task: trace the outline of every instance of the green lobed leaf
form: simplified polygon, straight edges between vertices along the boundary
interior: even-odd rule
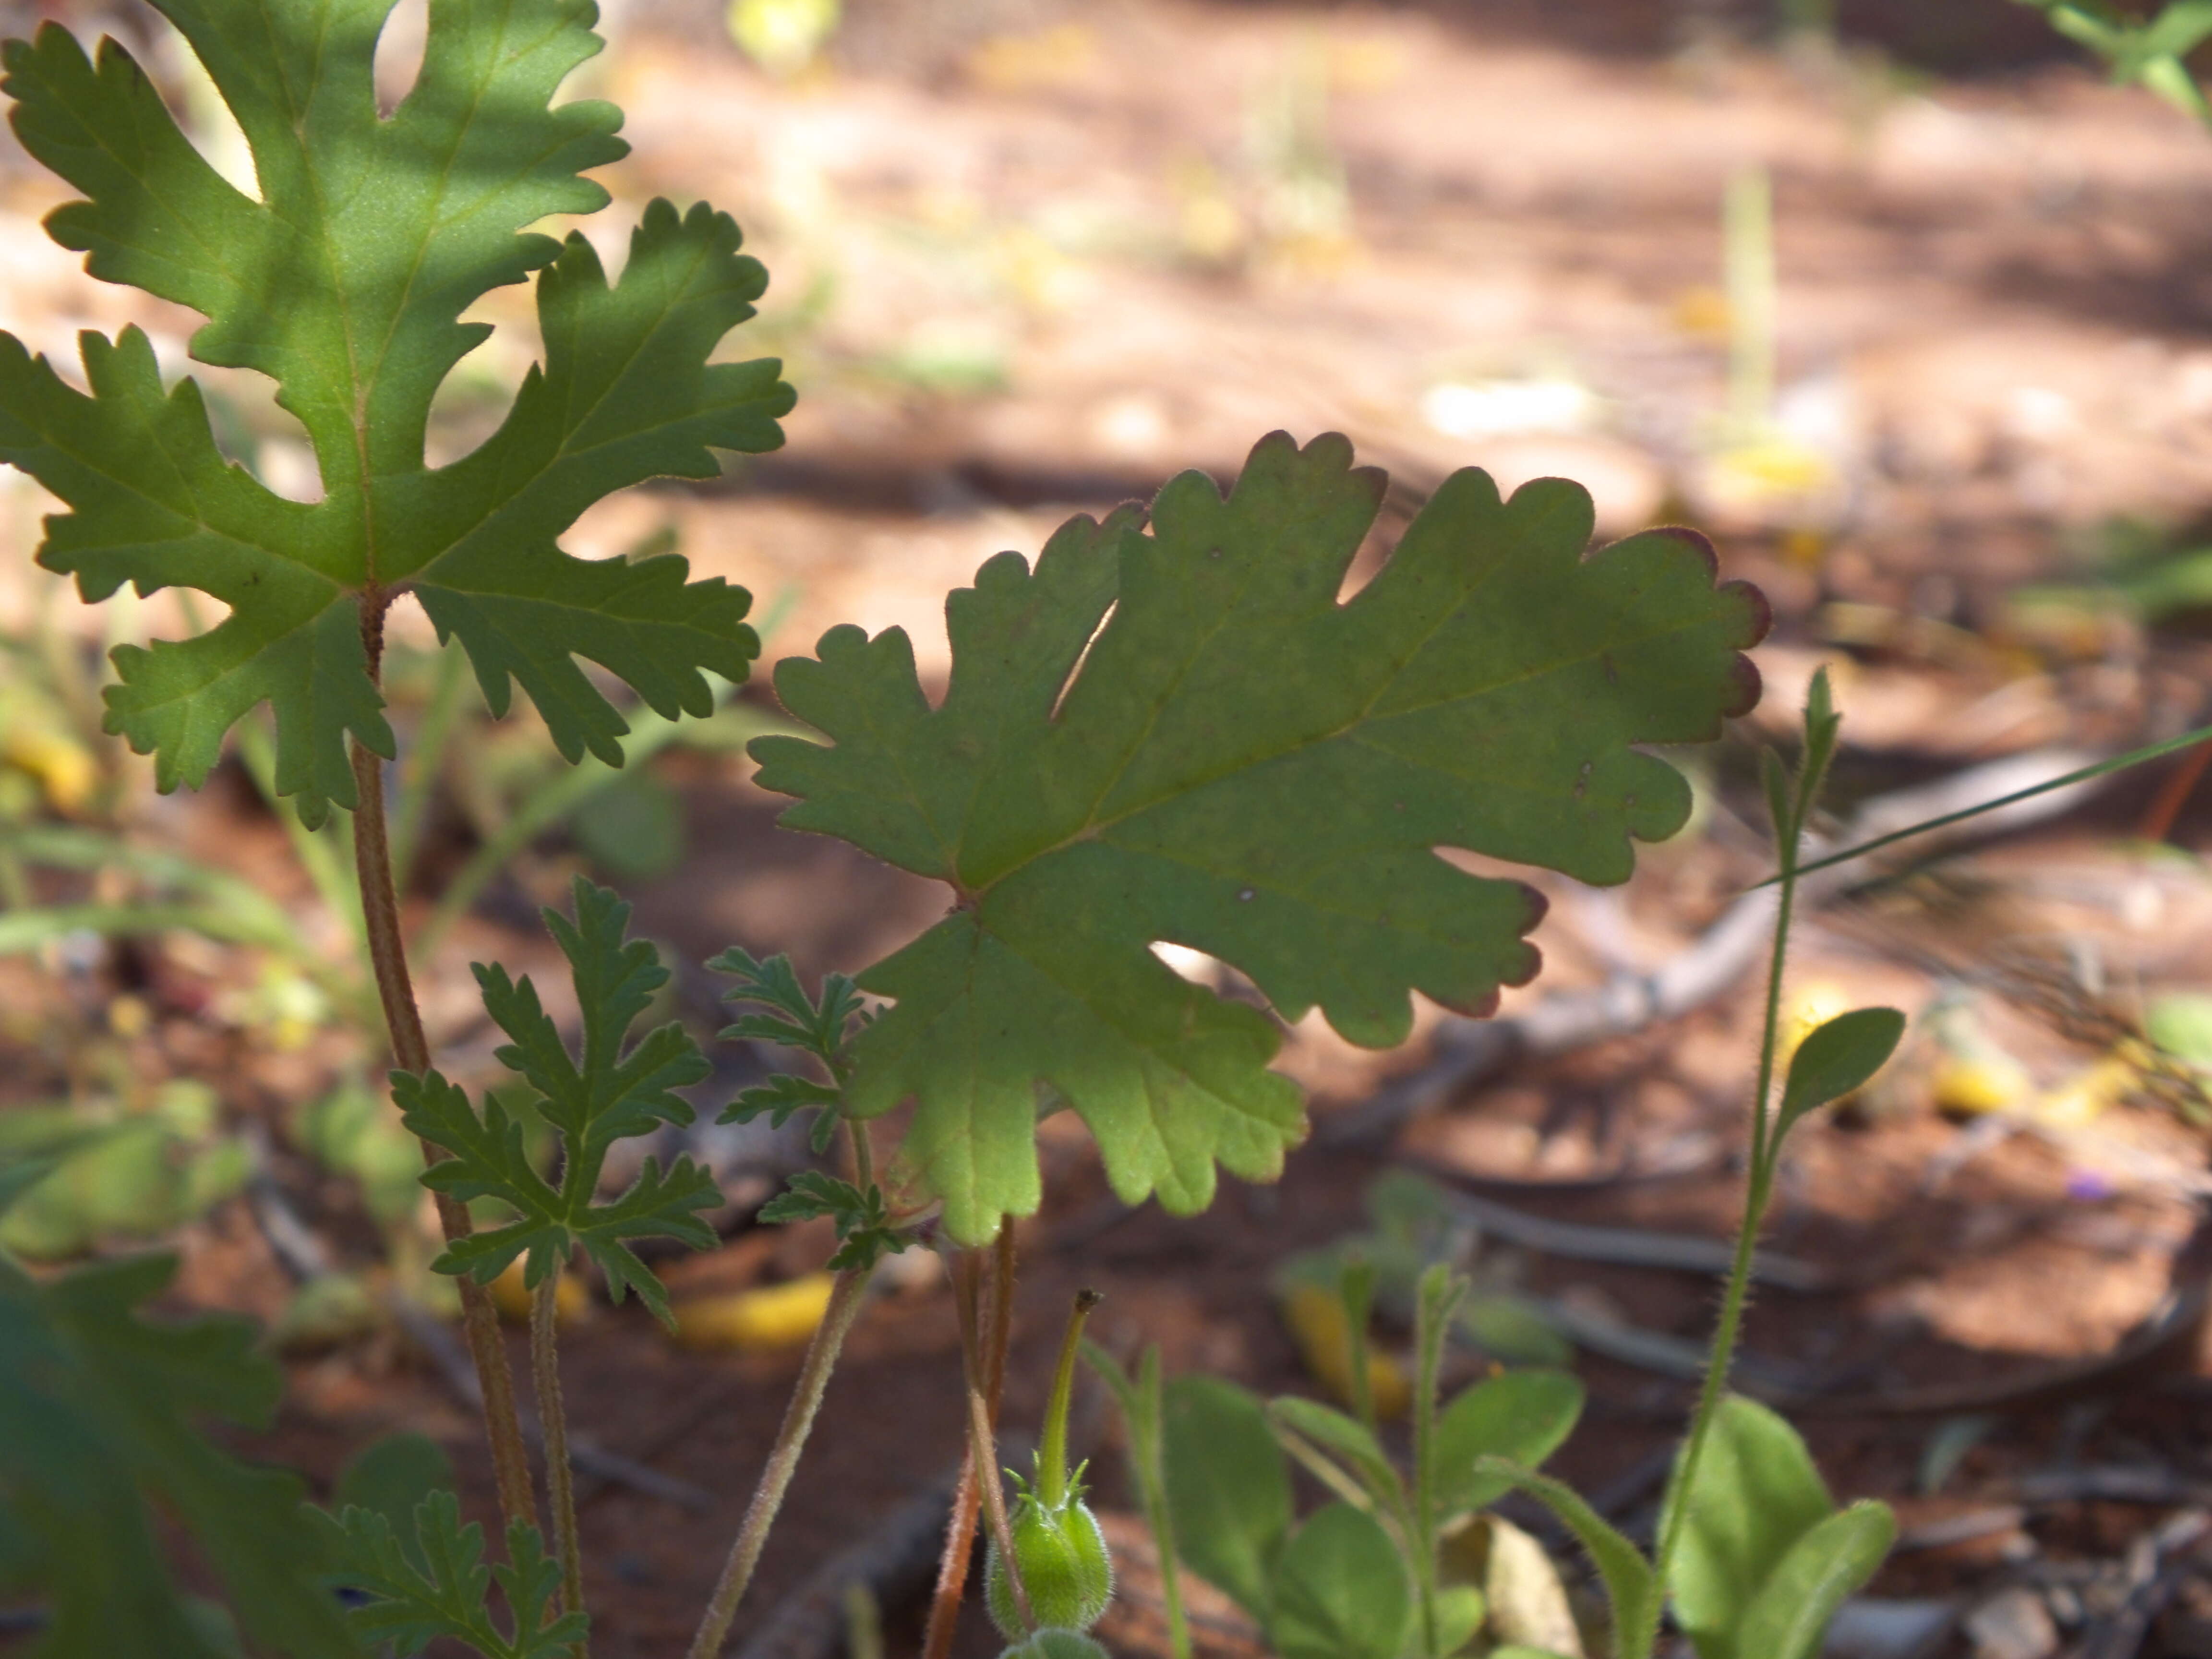
[[[534,1111],[561,1134],[563,1152],[558,1187],[542,1176],[526,1149],[523,1126],[495,1096],[487,1096],[482,1114],[439,1072],[391,1074],[405,1127],[449,1153],[422,1175],[423,1185],[465,1201],[494,1198],[514,1212],[514,1220],[452,1243],[434,1265],[439,1271],[489,1282],[519,1256],[526,1256],[525,1284],[535,1287],[580,1246],[599,1264],[617,1303],[633,1289],[662,1322],[673,1324],[664,1288],[624,1241],[658,1235],[707,1249],[716,1237],[698,1212],[719,1207],[723,1198],[710,1172],[684,1155],[668,1170],[649,1157],[629,1189],[608,1203],[595,1200],[606,1151],[614,1140],[692,1121],[692,1109],[672,1091],[705,1079],[711,1068],[687,1033],[672,1022],[629,1043],[629,1032],[669,975],[650,943],[624,939],[630,908],[611,892],[579,878],[574,885],[575,921],[546,910],[545,921],[570,963],[584,1031],[581,1056],[572,1055],[527,977],[515,982],[498,966],[476,968],[488,1012],[513,1040],[496,1056],[532,1087]]]
[[[392,0],[307,0],[260,6],[162,0],[246,136],[262,199],[233,188],[194,149],[127,52],[106,40],[94,60],[58,25],[5,47],[11,120],[27,149],[84,194],[49,217],[49,231],[98,277],[138,287],[204,315],[190,348],[199,361],[265,373],[308,434],[324,487],[317,502],[283,500],[222,457],[193,381],[166,390],[149,338],[137,328],[80,341],[88,396],[9,336],[0,335],[0,458],[33,474],[70,508],[49,520],[40,560],[98,601],[122,586],[196,587],[231,609],[222,623],[191,641],[118,648],[108,726],[154,756],[161,787],[204,780],[233,723],[264,701],[277,719],[276,784],[311,823],[356,799],[346,740],[393,753],[366,647],[394,593],[413,591],[444,638],[460,638],[496,713],[520,679],[565,755],[619,762],[623,720],[572,659],[598,661],[664,715],[710,711],[708,672],[741,680],[757,650],[743,593],[717,579],[690,583],[682,559],[579,561],[556,540],[593,501],[649,477],[712,477],[714,450],[773,449],[792,398],[775,362],[709,363],[721,337],[751,314],[766,278],[726,216],[656,202],[645,210],[620,282],[611,285],[590,243],[526,233],[546,215],[596,211],[609,198],[582,173],[624,155],[611,105],[550,102],[562,79],[599,48],[589,0],[438,0],[415,88],[388,119],[378,112],[371,62]],[[484,293],[536,273],[544,352],[493,437],[452,465],[427,468],[423,446],[431,400],[455,363],[490,331],[459,319]]]
[[[1529,1469],[1540,1467],[1570,1435],[1582,1412],[1586,1393],[1579,1381],[1564,1371],[1531,1369],[1507,1372],[1471,1387],[1455,1398],[1437,1416],[1432,1439],[1434,1504],[1439,1516],[1486,1507],[1510,1488],[1498,1476],[1479,1477],[1474,1466],[1480,1457],[1500,1457]]]
[[[1284,1659],[1398,1659],[1413,1620],[1413,1602],[1403,1564],[1390,1537],[1373,1517],[1346,1504],[1325,1505],[1302,1525],[1279,1553],[1272,1577],[1272,1612],[1267,1627],[1270,1647]]]
[[[561,1584],[561,1565],[545,1554],[538,1529],[520,1521],[507,1528],[507,1561],[488,1570],[482,1563],[483,1532],[479,1522],[461,1523],[459,1500],[451,1491],[432,1491],[414,1510],[412,1548],[383,1513],[351,1506],[338,1517],[340,1564],[335,1582],[368,1593],[371,1599],[349,1613],[349,1622],[363,1641],[386,1644],[404,1659],[442,1637],[468,1643],[487,1659],[565,1659],[588,1632],[588,1618],[580,1612],[550,1616]],[[495,1580],[508,1607],[512,1634],[501,1632],[487,1603]]]
[[[824,976],[819,998],[809,995],[786,954],[758,960],[740,947],[732,946],[708,963],[709,970],[737,977],[739,981],[722,1000],[761,1011],[744,1014],[720,1034],[726,1040],[761,1041],[797,1048],[810,1054],[835,1073],[842,1066],[853,1026],[865,1017],[854,981],[847,975],[833,972]]]
[[[334,1603],[315,1582],[320,1562],[313,1533],[300,1525],[301,1483],[289,1472],[241,1463],[193,1426],[200,1417],[261,1428],[274,1416],[283,1379],[246,1320],[216,1316],[175,1324],[148,1322],[137,1310],[170,1283],[176,1259],[157,1255],[100,1263],[40,1284],[0,1255],[0,1592],[42,1605],[50,1622],[24,1656],[161,1655],[165,1659],[216,1659],[206,1619],[181,1595],[165,1564],[148,1500],[154,1499],[221,1583],[240,1625],[259,1648],[304,1659],[349,1659],[359,1652]]]
[[[1228,1595],[1264,1626],[1269,1620],[1270,1575],[1291,1522],[1291,1487],[1288,1465],[1270,1429],[1264,1404],[1256,1395],[1220,1379],[1197,1376],[1173,1379],[1164,1389],[1164,1464],[1172,1529],[1185,1565]]]
[[[1783,1417],[1741,1396],[1728,1396],[1717,1411],[1697,1468],[1695,1487],[1686,1492],[1670,1488],[1667,1510],[1680,1505],[1685,1512],[1668,1585],[1679,1621],[1702,1659],[1773,1659],[1767,1650],[1746,1644],[1747,1616],[1796,1544],[1834,1514],[1834,1504],[1802,1439]]]
[[[370,1443],[348,1461],[333,1484],[330,1507],[337,1514],[354,1507],[384,1517],[405,1536],[417,1506],[434,1492],[453,1488],[457,1483],[450,1459],[440,1444],[417,1431],[388,1433]]]
[[[751,744],[764,787],[799,797],[783,823],[832,835],[953,888],[954,912],[916,942],[860,975],[860,988],[896,1002],[855,1039],[847,1109],[870,1117],[915,1101],[902,1169],[942,1201],[951,1236],[972,1244],[1040,1201],[1034,1123],[1041,1102],[1070,1104],[1091,1127],[1117,1195],[1192,1212],[1210,1201],[1218,1170],[1268,1179],[1304,1127],[1295,1085],[1267,1068],[1280,1044],[1273,1020],[1179,979],[1148,947],[1172,940],[1243,971],[1285,1019],[1319,1006],[1340,1033],[1369,1046],[1398,1042],[1410,1029],[1412,991],[1472,1011],[1536,971],[1526,934],[1541,906],[1524,885],[1464,873],[1435,850],[1455,847],[1611,884],[1631,873],[1632,842],[1674,833],[1691,805],[1681,775],[1639,746],[1708,738],[1756,698],[1757,676],[1741,653],[1766,626],[1756,592],[1714,581],[1711,549],[1689,532],[1652,532],[1584,557],[1592,509],[1578,485],[1541,480],[1503,502],[1486,474],[1463,470],[1437,489],[1380,573],[1346,604],[1336,595],[1377,509],[1384,482],[1333,434],[1300,450],[1279,433],[1258,445],[1229,497],[1194,472],[1164,489],[1146,528],[1133,508],[1064,526],[1030,567],[1002,554],[947,602],[953,672],[940,705],[925,700],[905,633],[836,629],[775,674],[784,705],[830,740],[766,737]]]

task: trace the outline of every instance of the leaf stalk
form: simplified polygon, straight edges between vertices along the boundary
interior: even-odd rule
[[[430,1070],[430,1056],[407,962],[386,828],[382,758],[355,742],[349,756],[356,789],[354,847],[368,952],[398,1069],[421,1075]],[[538,1524],[536,1496],[512,1375],[495,1310],[487,1287],[464,1275],[458,1280],[466,1339],[477,1373],[501,1516],[506,1524]],[[391,596],[374,594],[362,608],[362,629],[372,684],[380,684],[383,614]],[[444,1237],[449,1246],[468,1237],[474,1229],[465,1206],[448,1194],[438,1194],[435,1204]],[[426,1163],[435,1163],[446,1154],[427,1141],[422,1144]]]
[[[869,1275],[864,1269],[850,1268],[837,1274],[825,1314],[809,1344],[794,1389],[767,1462],[706,1612],[688,1652],[688,1659],[713,1659],[720,1653],[790,1485],[842,1348],[861,1305]]]
[[[547,1273],[532,1292],[530,1314],[531,1356],[556,1548],[562,1568],[562,1612],[586,1613],[577,1514],[557,1356],[557,1298],[561,1273],[557,1267]],[[588,1659],[588,1643],[580,1643],[574,1651],[577,1659]]]

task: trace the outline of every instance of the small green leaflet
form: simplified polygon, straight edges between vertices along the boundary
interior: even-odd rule
[[[1072,520],[1036,562],[1001,554],[947,603],[954,668],[941,705],[924,697],[905,633],[837,629],[775,673],[783,702],[830,741],[768,737],[751,744],[764,787],[799,797],[784,824],[831,835],[952,887],[954,914],[857,981],[894,1004],[855,1038],[844,1109],[863,1118],[915,1101],[902,1172],[942,1201],[951,1237],[972,1244],[1040,1202],[1034,1119],[1064,1103],[1090,1124],[1117,1195],[1193,1212],[1210,1201],[1217,1169],[1268,1179],[1305,1127],[1295,1085],[1267,1068],[1280,1043],[1273,1020],[1178,978],[1149,949],[1163,940],[1205,951],[1243,972],[1286,1020],[1318,1006],[1346,1037],[1375,1047],[1405,1038],[1413,991],[1472,1012],[1534,973],[1537,897],[1521,884],[1465,874],[1435,850],[1454,847],[1613,884],[1632,872],[1632,841],[1674,834],[1690,810],[1683,778],[1638,745],[1705,740],[1757,699],[1758,676],[1741,653],[1763,635],[1767,612],[1755,589],[1715,582],[1710,547],[1688,532],[1650,532],[1583,557],[1593,521],[1587,492],[1563,480],[1538,481],[1502,502],[1486,474],[1462,470],[1436,491],[1380,574],[1343,605],[1339,588],[1379,506],[1384,481],[1333,434],[1300,450],[1279,433],[1261,442],[1226,501],[1201,473],[1171,481],[1151,513]]]
[[[248,1321],[222,1316],[166,1325],[141,1319],[137,1310],[170,1283],[176,1259],[156,1255],[89,1265],[41,1284],[0,1256],[0,1595],[27,1597],[49,1615],[46,1632],[22,1651],[33,1656],[158,1655],[166,1659],[221,1659],[201,1620],[169,1576],[147,1499],[154,1498],[217,1578],[255,1649],[307,1659],[350,1659],[360,1651],[316,1576],[319,1562],[313,1534],[301,1525],[302,1485],[290,1472],[243,1464],[193,1425],[201,1416],[259,1428],[273,1418],[283,1378]]]
[[[825,975],[819,999],[808,996],[787,955],[760,960],[733,945],[707,963],[710,970],[735,976],[739,981],[722,1000],[752,1008],[719,1033],[725,1041],[758,1042],[796,1049],[817,1059],[833,1081],[826,1083],[788,1073],[772,1074],[758,1085],[743,1091],[716,1120],[719,1123],[748,1122],[765,1113],[778,1129],[799,1110],[818,1111],[810,1139],[817,1154],[826,1151],[842,1119],[842,1081],[848,1071],[848,1054],[853,1030],[867,1020],[852,981],[842,973]]]
[[[833,1271],[870,1268],[884,1255],[902,1253],[910,1241],[892,1226],[882,1191],[872,1184],[864,1191],[850,1182],[817,1171],[806,1170],[793,1174],[786,1190],[762,1206],[757,1218],[766,1224],[797,1222],[823,1216],[832,1218],[841,1246],[827,1263]]]
[[[573,659],[599,662],[664,715],[711,711],[708,672],[742,681],[757,649],[744,592],[715,579],[691,583],[680,557],[584,562],[561,551],[556,538],[597,499],[653,476],[713,477],[715,450],[770,450],[793,398],[775,362],[708,363],[722,336],[750,315],[767,280],[726,215],[656,201],[647,209],[619,283],[611,285],[590,243],[522,233],[548,214],[596,211],[609,198],[581,173],[625,155],[611,105],[549,102],[563,77],[599,49],[589,0],[439,0],[416,88],[387,120],[378,116],[371,63],[392,0],[289,0],[281,6],[161,0],[240,122],[252,153],[262,201],[227,184],[185,138],[138,67],[111,40],[94,61],[57,25],[5,48],[13,125],[27,149],[85,194],[47,220],[57,241],[85,252],[91,274],[179,302],[209,319],[191,342],[199,361],[265,373],[313,443],[325,494],[313,504],[279,498],[219,452],[196,383],[167,389],[144,333],[81,337],[88,397],[12,337],[0,333],[0,458],[38,477],[70,510],[50,519],[39,559],[96,602],[122,586],[196,587],[231,608],[224,622],[195,640],[118,648],[106,723],[155,760],[161,787],[204,781],[231,725],[264,701],[276,714],[277,783],[310,824],[356,799],[347,738],[384,757],[394,751],[372,668],[385,609],[399,592],[413,592],[444,638],[459,637],[496,714],[520,680],[565,756],[620,763],[624,720]],[[432,398],[457,362],[490,331],[459,317],[484,293],[536,272],[544,352],[495,435],[450,466],[426,468],[423,443]]]
[[[549,1617],[561,1586],[561,1565],[546,1555],[538,1530],[519,1521],[508,1528],[507,1562],[488,1569],[482,1563],[483,1529],[478,1522],[460,1523],[459,1501],[451,1491],[433,1491],[415,1509],[411,1550],[385,1515],[361,1507],[348,1507],[336,1522],[341,1567],[331,1576],[337,1583],[368,1592],[374,1598],[348,1615],[352,1629],[368,1643],[388,1643],[402,1659],[408,1659],[442,1636],[467,1643],[486,1659],[564,1659],[586,1635],[589,1620],[581,1612]],[[495,1578],[512,1614],[513,1638],[500,1633],[486,1602]]]
[[[629,1030],[670,976],[649,942],[624,940],[630,906],[580,877],[574,884],[575,921],[549,909],[544,920],[570,963],[584,1027],[581,1060],[572,1057],[528,977],[514,982],[501,966],[475,968],[488,1012],[512,1040],[496,1057],[532,1087],[535,1111],[562,1137],[562,1179],[557,1188],[540,1175],[526,1152],[523,1129],[496,1098],[487,1098],[483,1115],[440,1073],[391,1074],[404,1127],[450,1154],[425,1170],[422,1184],[464,1200],[493,1197],[517,1212],[514,1221],[453,1243],[433,1266],[487,1283],[526,1252],[526,1284],[535,1288],[580,1246],[598,1263],[617,1302],[632,1288],[663,1322],[673,1324],[663,1286],[624,1241],[644,1236],[671,1236],[699,1249],[712,1245],[715,1235],[697,1212],[719,1207],[723,1198],[710,1173],[684,1155],[665,1171],[650,1158],[629,1190],[608,1204],[594,1200],[607,1150],[615,1140],[692,1121],[694,1111],[672,1091],[704,1080],[711,1068],[690,1037],[673,1022],[651,1030],[625,1048]]]

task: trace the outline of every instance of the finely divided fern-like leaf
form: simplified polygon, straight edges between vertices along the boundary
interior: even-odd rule
[[[40,560],[97,601],[123,585],[199,588],[232,613],[198,639],[118,649],[107,723],[155,760],[162,787],[204,780],[231,724],[264,701],[277,720],[277,782],[310,823],[356,799],[346,741],[393,752],[368,653],[393,595],[413,591],[443,636],[462,641],[495,711],[520,681],[566,755],[618,762],[624,721],[573,659],[605,666],[663,714],[709,712],[708,672],[741,680],[757,650],[741,589],[692,580],[682,559],[579,561],[556,539],[596,499],[653,476],[712,477],[716,450],[773,449],[793,397],[774,362],[708,363],[722,336],[750,315],[766,280],[726,215],[653,203],[634,235],[622,280],[611,285],[590,243],[526,233],[547,214],[596,211],[609,198],[581,173],[626,154],[611,105],[548,102],[564,76],[599,49],[589,0],[434,0],[419,80],[389,119],[378,116],[371,61],[392,0],[162,0],[246,133],[259,185],[258,200],[226,183],[185,138],[138,67],[111,40],[92,58],[57,25],[5,47],[6,89],[24,147],[85,194],[49,217],[49,231],[101,278],[138,287],[205,315],[191,348],[200,361],[268,374],[312,441],[325,493],[314,504],[283,500],[221,455],[196,384],[167,388],[143,332],[81,338],[88,392],[0,333],[0,458],[37,476],[70,510],[49,520]],[[536,272],[544,352],[495,434],[453,465],[427,469],[422,444],[432,398],[455,363],[489,331],[459,317],[484,293]]]
[[[1376,576],[1343,604],[1339,587],[1377,511],[1384,480],[1332,434],[1300,449],[1280,433],[1260,443],[1228,498],[1197,472],[1170,482],[1151,511],[1072,520],[1030,565],[1001,554],[947,603],[954,667],[941,704],[925,698],[905,633],[839,628],[775,673],[783,703],[830,740],[756,739],[762,785],[800,798],[782,823],[835,836],[954,890],[954,914],[857,981],[894,1003],[855,1038],[843,1109],[862,1118],[915,1101],[903,1172],[943,1200],[948,1231],[973,1243],[1040,1201],[1033,1122],[1040,1109],[1070,1104],[1091,1127],[1117,1194],[1192,1212],[1210,1201],[1217,1168],[1266,1179],[1304,1129],[1297,1091],[1267,1067],[1280,1042],[1273,1020],[1176,977],[1148,948],[1171,940],[1241,969],[1286,1019],[1318,1006],[1342,1035],[1370,1046],[1405,1038],[1412,992],[1477,1012],[1538,966],[1526,934],[1542,905],[1522,884],[1469,875],[1437,854],[1455,848],[1612,884],[1632,872],[1632,841],[1671,836],[1690,810],[1683,778],[1639,745],[1707,739],[1757,699],[1758,676],[1741,653],[1764,635],[1764,601],[1743,584],[1715,585],[1711,548],[1690,532],[1650,532],[1584,556],[1593,520],[1588,494],[1564,480],[1538,481],[1503,501],[1486,474],[1465,469],[1437,489]]]
[[[714,1234],[698,1212],[720,1206],[723,1198],[710,1173],[684,1155],[666,1170],[649,1158],[629,1189],[609,1203],[595,1197],[606,1152],[614,1141],[692,1121],[693,1109],[672,1091],[702,1080],[711,1069],[692,1039],[672,1022],[629,1042],[629,1032],[670,975],[649,942],[625,939],[630,906],[580,878],[574,883],[574,921],[548,909],[544,919],[570,963],[584,1029],[581,1056],[572,1055],[527,976],[516,982],[498,965],[475,969],[489,1013],[511,1039],[496,1057],[532,1087],[533,1110],[562,1138],[560,1182],[544,1177],[526,1152],[523,1127],[495,1097],[488,1097],[480,1115],[463,1091],[436,1072],[392,1074],[404,1126],[450,1154],[425,1170],[423,1184],[465,1201],[494,1198],[514,1212],[514,1219],[453,1243],[434,1265],[440,1271],[489,1282],[519,1256],[526,1256],[525,1285],[535,1288],[580,1245],[601,1267],[614,1300],[633,1289],[664,1323],[672,1319],[663,1286],[624,1241],[648,1236],[672,1237],[699,1249],[713,1244]]]

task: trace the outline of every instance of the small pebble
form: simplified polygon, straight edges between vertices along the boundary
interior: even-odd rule
[[[1999,1592],[1969,1612],[1963,1624],[1975,1659],[2049,1659],[2059,1650],[2061,1636],[2041,1595],[2026,1587],[2015,1586]]]

